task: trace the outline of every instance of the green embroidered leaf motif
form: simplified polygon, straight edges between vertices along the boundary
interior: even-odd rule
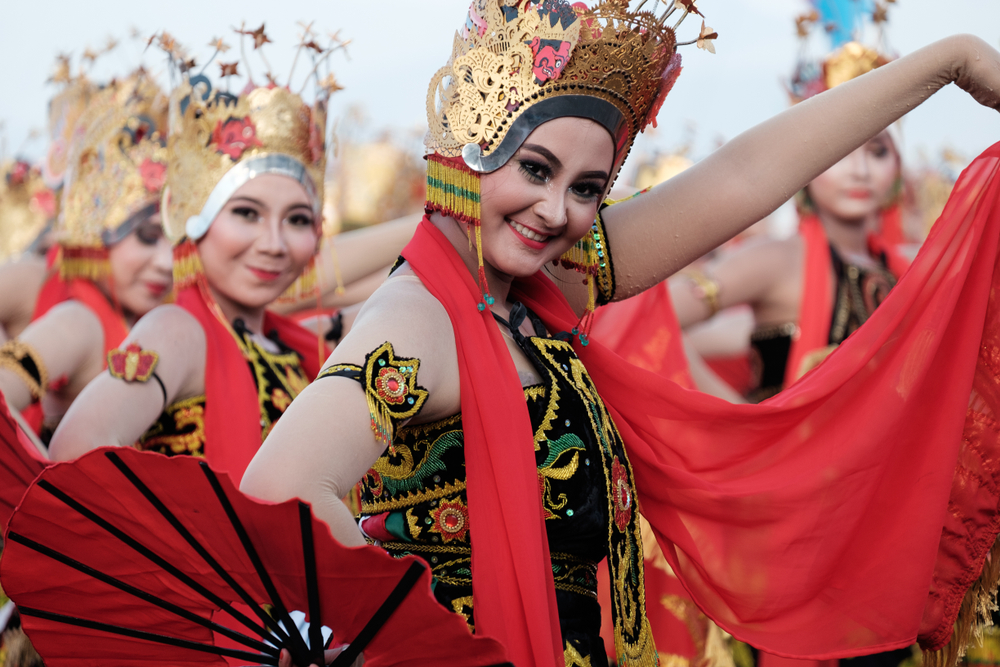
[[[550,468],[564,452],[575,450],[585,451],[586,447],[580,438],[576,435],[572,433],[568,433],[555,440],[548,440],[548,453],[545,460],[538,467],[542,469]]]
[[[445,453],[454,448],[463,446],[464,440],[462,430],[452,430],[444,433],[437,437],[431,445],[423,461],[415,463],[412,473],[403,478],[395,478],[382,474],[382,483],[391,496],[395,497],[418,489],[432,488],[433,484],[428,483],[435,474],[445,472],[447,467],[443,460]]]

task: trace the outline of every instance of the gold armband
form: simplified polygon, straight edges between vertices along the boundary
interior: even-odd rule
[[[327,368],[318,375],[317,379],[334,376],[347,377],[360,383],[365,390],[371,419],[371,427],[377,440],[388,446],[391,453],[395,453],[393,443],[396,427],[401,423],[417,415],[422,408],[429,393],[415,383],[420,364],[419,358],[396,358],[391,343],[386,342],[368,355],[363,366],[348,364],[339,364]]]
[[[157,353],[144,350],[138,344],[132,343],[124,349],[115,349],[108,352],[107,359],[109,373],[114,377],[129,382],[137,382],[144,383],[154,376],[154,371],[159,359]]]
[[[709,308],[709,317],[713,316],[720,310],[719,299],[720,286],[716,280],[710,278],[702,272],[697,270],[689,270],[681,273],[694,283],[694,289],[696,296]]]
[[[47,369],[41,357],[33,347],[14,338],[0,346],[0,368],[8,369],[19,377],[27,386],[34,399],[39,400],[44,394],[48,385],[48,374]]]

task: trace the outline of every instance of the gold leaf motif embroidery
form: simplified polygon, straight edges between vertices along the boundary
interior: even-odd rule
[[[580,651],[567,640],[564,652],[565,667],[591,667],[590,655],[585,658],[578,652]]]

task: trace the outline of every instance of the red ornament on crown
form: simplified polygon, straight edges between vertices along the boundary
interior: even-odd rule
[[[245,151],[253,147],[259,147],[263,145],[257,136],[255,126],[249,117],[239,118],[230,117],[225,122],[221,121],[217,123],[212,135],[212,142],[215,146],[218,153],[227,155],[234,161],[239,160]]]

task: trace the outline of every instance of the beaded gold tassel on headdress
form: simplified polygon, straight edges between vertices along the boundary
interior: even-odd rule
[[[472,170],[459,158],[446,158],[436,154],[430,154],[427,158],[427,200],[425,208],[428,212],[436,211],[466,224],[470,245],[474,244],[477,253],[478,269],[478,282],[483,295],[478,307],[482,312],[495,301],[489,291],[482,252],[480,175]]]

